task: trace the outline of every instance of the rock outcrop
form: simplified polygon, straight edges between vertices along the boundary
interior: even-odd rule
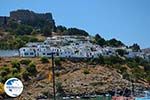
[[[18,11],[14,11],[10,12],[10,19],[16,20],[17,22],[25,24],[31,25],[35,27],[41,27],[45,25],[46,24],[51,25],[52,28],[55,27],[55,23],[53,17],[52,18],[52,13],[36,13],[32,11],[26,10],[16,10]]]
[[[26,10],[15,10],[17,11],[12,11],[10,12],[10,16],[6,17],[7,16],[0,16],[0,26],[5,25],[3,24],[8,24],[9,20],[12,20],[17,22],[17,23],[29,25],[35,28],[40,28],[40,29],[44,27],[46,25],[50,26],[53,30],[55,27],[55,22],[52,16],[52,13],[36,13],[32,11]]]

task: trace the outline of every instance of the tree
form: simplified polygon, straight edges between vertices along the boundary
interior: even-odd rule
[[[68,28],[68,30],[63,33],[66,35],[75,35],[88,36],[89,35],[86,31],[76,28]]]
[[[104,63],[108,65],[119,64],[125,63],[123,62],[125,61],[121,58],[117,56],[111,56],[109,57],[105,57],[104,59]]]
[[[34,30],[30,33],[33,35],[35,35],[39,33],[35,30]]]
[[[49,26],[45,26],[43,29],[43,35],[46,36],[52,36],[52,28]]]
[[[116,51],[120,56],[124,56],[125,53],[126,55],[126,51],[122,49],[117,49]]]
[[[149,71],[150,73],[150,64],[145,64],[144,69],[145,71]]]
[[[42,63],[49,63],[49,61],[47,57],[41,57],[41,59],[40,59]]]
[[[35,37],[30,37],[30,42],[38,42],[38,39]]]
[[[64,26],[59,25],[59,26],[56,27],[56,32],[61,33],[67,30],[68,29]]]
[[[102,64],[100,65],[104,64],[104,57],[101,55],[99,55],[98,58],[93,58],[88,62],[91,64],[97,65],[98,64]]]
[[[111,39],[107,41],[107,45],[114,47],[126,46],[121,42],[122,41],[117,40],[114,38],[112,39]]]
[[[9,20],[8,23],[9,27],[13,29],[16,29],[18,27],[18,23],[17,22],[13,20]]]
[[[101,45],[99,46],[104,46],[106,43],[105,39],[103,38],[98,34],[95,35],[95,40],[96,44]]]
[[[30,35],[33,30],[34,29],[30,26],[26,25],[19,25],[16,30],[17,31],[15,31],[17,35]]]
[[[134,45],[133,43],[133,45],[128,48],[130,48],[135,52],[141,51],[140,50],[140,46],[139,45],[135,43]]]

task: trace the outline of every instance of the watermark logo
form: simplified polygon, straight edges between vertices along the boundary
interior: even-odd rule
[[[8,96],[12,97],[16,97],[20,95],[22,93],[23,89],[23,85],[21,81],[17,78],[11,78],[7,80],[4,85],[4,90]]]

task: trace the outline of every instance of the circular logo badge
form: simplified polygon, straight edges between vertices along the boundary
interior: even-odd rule
[[[12,97],[16,97],[20,95],[22,93],[23,89],[23,85],[21,81],[17,78],[11,78],[7,80],[4,85],[4,90],[8,96]]]

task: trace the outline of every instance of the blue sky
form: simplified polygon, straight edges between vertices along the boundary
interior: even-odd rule
[[[63,25],[67,27],[75,27],[83,29],[93,35],[97,33],[98,33],[103,37],[106,39],[116,38],[122,41],[126,44],[128,45],[132,45],[133,43],[137,43],[143,48],[145,48],[150,47],[150,0],[1,0],[0,5],[0,16],[9,15],[9,12],[13,10],[20,9],[27,9],[32,10],[36,12],[42,13],[43,12],[52,12],[54,18],[56,22],[56,25]]]

